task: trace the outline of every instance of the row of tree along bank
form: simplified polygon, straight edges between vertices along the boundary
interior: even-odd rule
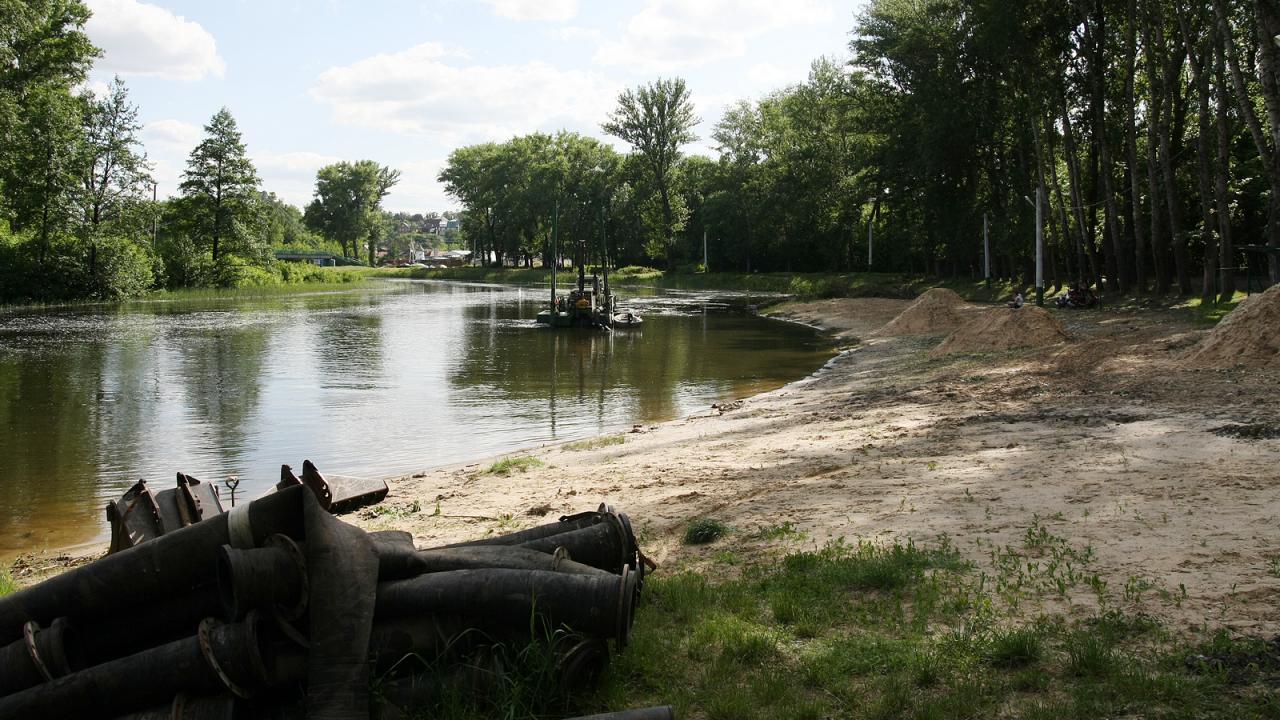
[[[886,270],[971,278],[985,275],[984,237],[989,239],[991,271],[998,278],[1026,278],[1033,273],[1037,210],[1032,198],[1043,197],[1046,271],[1052,285],[1084,281],[1113,291],[1203,293],[1205,299],[1230,298],[1245,264],[1280,281],[1280,11],[1271,0],[1104,0],[974,5],[950,0],[910,3],[874,0],[854,24],[850,62],[816,60],[807,81],[729,109],[711,133],[720,157],[680,156],[697,122],[689,92],[681,80],[659,81],[625,93],[601,130],[633,145],[627,157],[592,139],[572,134],[534,135],[457,150],[440,178],[465,208],[463,227],[478,256],[496,259],[547,257],[557,207],[563,248],[588,235],[590,247],[606,246],[616,264],[656,264],[669,268],[707,263],[714,269],[744,272]]]
[[[7,4],[0,16],[0,174],[0,302],[122,298],[161,288],[253,286],[349,278],[275,262],[273,250],[313,250],[354,257],[368,244],[370,261],[388,220],[378,205],[399,174],[370,161],[331,164],[318,173],[316,198],[305,214],[263,189],[233,116],[224,107],[204,126],[205,137],[191,150],[177,198],[161,201],[139,135],[138,111],[118,77],[100,96],[81,88],[99,52],[82,32],[90,10],[75,0],[39,0]]]

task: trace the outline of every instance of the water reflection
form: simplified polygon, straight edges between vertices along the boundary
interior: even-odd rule
[[[179,470],[216,483],[232,473],[242,478],[240,498],[269,491],[281,463],[298,464],[307,457],[336,473],[383,475],[476,459],[536,444],[581,437],[675,417],[717,401],[779,386],[813,371],[830,355],[827,343],[805,328],[703,309],[697,300],[656,297],[636,308],[647,316],[641,329],[612,332],[550,330],[532,322],[545,292],[440,283],[385,283],[371,289],[264,298],[136,303],[124,307],[0,313],[0,557],[27,549],[55,548],[103,537],[102,506],[140,477],[164,488]]]

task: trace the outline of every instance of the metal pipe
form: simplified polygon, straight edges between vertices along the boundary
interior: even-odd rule
[[[636,576],[625,568],[621,576],[602,577],[527,570],[488,569],[484,570],[463,570],[425,574],[412,579],[379,583],[374,614],[384,619],[429,613],[466,614],[501,621],[526,621],[540,616],[554,626],[565,626],[584,635],[617,639],[620,647],[626,645],[633,620]]]
[[[73,673],[0,699],[0,718],[108,718],[158,705],[182,691],[204,696],[229,690],[242,697],[248,697],[276,682],[273,657],[255,612],[241,623],[224,623],[212,618],[202,621],[196,635]]]
[[[83,666],[83,659],[76,651],[77,645],[70,622],[65,618],[57,618],[49,628],[42,629],[36,622],[27,622],[22,638],[0,649],[0,696],[11,694],[66,675]]]
[[[293,540],[283,535],[276,535],[268,539],[266,547],[244,550],[225,546],[221,549],[217,563],[217,581],[220,598],[228,620],[242,619],[252,609],[277,610],[286,619],[300,618],[306,608],[308,592],[306,563],[301,551]]]
[[[561,517],[558,521],[511,533],[493,536],[471,541],[450,544],[441,547],[449,548],[488,545],[519,545],[525,542],[589,527],[603,521],[604,514],[613,510],[610,506],[602,504],[600,510]]]
[[[229,513],[221,514],[51,578],[39,584],[0,599],[0,643],[8,643],[21,637],[23,625],[32,620],[44,625],[64,616],[73,618],[81,625],[169,597],[185,594],[213,582],[217,556],[222,546],[232,542],[228,518],[237,515],[237,526],[251,542],[234,544],[258,544],[273,534],[281,533],[297,538],[302,538],[301,514],[297,511],[303,488],[298,487],[271,494]]]

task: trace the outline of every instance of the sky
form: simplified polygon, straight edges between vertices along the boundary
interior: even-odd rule
[[[370,159],[401,171],[401,180],[383,202],[389,211],[443,211],[458,206],[435,180],[453,148],[535,132],[575,131],[608,141],[623,152],[627,146],[599,131],[622,91],[660,78],[684,77],[701,123],[696,129],[700,140],[684,150],[714,156],[710,132],[728,106],[805,80],[811,61],[821,56],[846,59],[850,31],[864,0],[502,0],[156,0],[86,0],[93,14],[85,30],[104,55],[96,62],[88,85],[100,91],[114,75],[124,79],[143,125],[141,136],[163,196],[175,193],[188,155],[204,134],[202,128],[219,108],[226,106],[235,118],[265,189],[302,208],[312,197],[316,170],[332,162]]]

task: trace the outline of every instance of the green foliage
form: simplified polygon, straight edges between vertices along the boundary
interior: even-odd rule
[[[730,528],[721,521],[711,518],[698,518],[689,524],[683,536],[683,544],[690,545],[709,544],[721,538],[729,532]]]
[[[1082,643],[1096,623],[1057,615],[1019,630],[993,629],[1025,626],[1024,619],[997,611],[997,600],[982,590],[976,569],[960,560],[948,542],[926,547],[907,544],[836,544],[815,551],[747,565],[740,573],[657,573],[647,583],[630,644],[607,671],[601,691],[579,698],[580,712],[671,703],[680,716],[729,717],[748,720],[781,717],[878,719],[1012,717],[1071,720],[1134,714],[1222,719],[1272,717],[1270,674],[1275,666],[1267,643],[1220,636],[1207,643],[1134,638],[1124,649],[1124,663],[1113,641],[1096,641],[1091,650]]]
[[[543,467],[546,466],[544,462],[536,458],[524,456],[505,458],[491,464],[484,473],[492,475],[508,476],[515,472],[519,472],[524,473],[531,469]]]
[[[258,175],[249,157],[236,122],[226,107],[216,112],[204,129],[205,137],[191,152],[180,188],[182,195],[188,202],[180,206],[188,213],[185,222],[198,247],[209,252],[217,282],[224,286],[229,279],[228,272],[220,263],[225,254],[237,254],[247,258],[261,254],[261,237],[253,232],[253,227],[260,219],[258,215]]]
[[[997,632],[992,638],[986,660],[993,666],[1004,668],[1020,668],[1037,662],[1043,656],[1043,649],[1039,636],[1031,628],[1018,628]]]
[[[9,571],[0,569],[0,597],[4,597],[17,591],[18,587]]]
[[[315,199],[308,205],[305,215],[306,225],[312,230],[337,241],[342,248],[344,256],[358,257],[361,247],[367,247],[369,264],[373,266],[377,241],[384,231],[382,217],[379,207],[382,200],[399,179],[399,171],[384,167],[369,159],[356,162],[341,162],[323,167],[317,173]]]

